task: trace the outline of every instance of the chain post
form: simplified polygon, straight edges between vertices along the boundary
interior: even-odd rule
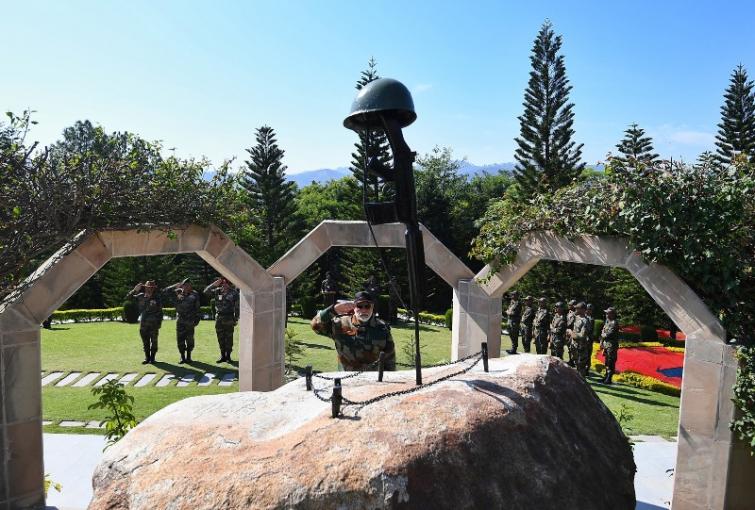
[[[378,367],[378,382],[382,382],[383,381],[384,369],[384,364],[385,352],[381,351],[379,354]]]
[[[481,351],[483,363],[484,370],[485,372],[489,372],[488,361],[488,346],[487,342],[482,342],[481,345]]]
[[[342,400],[342,393],[341,378],[335,378],[334,383],[333,392],[331,397],[332,411],[332,418],[337,418],[340,413],[340,411]]]
[[[305,368],[306,386],[306,390],[308,391],[312,391],[312,365],[307,365]]]

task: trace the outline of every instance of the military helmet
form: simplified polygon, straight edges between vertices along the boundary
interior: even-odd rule
[[[343,124],[346,128],[356,131],[366,131],[383,130],[382,114],[396,119],[402,128],[406,127],[413,123],[417,118],[412,97],[407,87],[397,80],[388,78],[379,78],[368,83],[361,88],[351,106],[350,114],[344,119]]]

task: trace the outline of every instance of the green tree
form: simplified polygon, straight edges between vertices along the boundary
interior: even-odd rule
[[[88,406],[88,409],[103,409],[108,411],[112,414],[100,422],[100,425],[105,425],[105,435],[107,439],[107,444],[105,449],[124,437],[129,430],[137,425],[136,419],[133,413],[133,409],[134,397],[127,394],[123,384],[115,380],[111,380],[101,386],[92,388],[92,394],[99,397],[96,402]]]
[[[246,201],[253,213],[251,219],[261,232],[264,244],[253,250],[254,257],[264,265],[269,265],[284,253],[294,236],[297,224],[295,199],[296,195],[296,183],[285,181],[285,167],[282,162],[284,152],[278,145],[273,128],[264,125],[256,130],[256,144],[247,151],[250,159],[246,163],[245,171],[241,184],[247,195]]]
[[[375,175],[368,172],[365,180],[365,168],[369,160],[374,157],[384,166],[390,166],[392,158],[388,141],[384,132],[380,131],[362,132],[358,133],[359,141],[355,145],[355,152],[351,153],[352,160],[350,169],[358,183],[365,185],[366,198],[371,201],[378,201],[390,195],[390,192],[380,192],[384,182]],[[362,71],[359,79],[356,83],[356,89],[361,90],[364,86],[380,77],[377,71],[377,62],[371,58],[366,69]]]
[[[572,139],[574,134],[573,124],[574,120],[573,103],[569,102],[570,85],[566,73],[563,55],[559,54],[563,39],[554,33],[552,23],[546,20],[535,39],[530,59],[532,67],[527,88],[524,95],[524,112],[518,119],[520,123],[520,136],[515,139],[518,146],[515,152],[516,166],[514,175],[523,196],[528,197],[543,191],[553,191],[572,182],[583,171],[584,163],[580,163],[582,144],[576,145]]]
[[[651,137],[645,135],[644,129],[638,127],[637,123],[633,123],[625,131],[625,136],[616,146],[621,155],[613,160],[614,168],[619,168],[625,170],[643,171],[650,168],[657,162],[659,158],[658,154],[653,153],[653,147]]]
[[[755,162],[755,91],[753,91],[753,81],[749,80],[746,69],[740,64],[732,73],[729,86],[724,93],[724,103],[721,108],[721,121],[718,125],[718,133],[716,137],[717,155],[723,163],[733,163],[737,153],[744,153],[750,162]]]

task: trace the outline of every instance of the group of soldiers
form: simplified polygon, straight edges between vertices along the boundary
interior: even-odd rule
[[[520,332],[524,351],[529,353],[534,339],[536,354],[546,354],[549,347],[553,356],[563,359],[565,348],[569,354],[568,364],[573,367],[584,377],[588,376],[593,351],[594,331],[593,305],[571,299],[568,304],[568,313],[563,302],[559,301],[554,305],[552,315],[547,306],[547,301],[544,297],[538,298],[538,308],[533,307],[534,299],[528,295],[524,300],[524,304],[519,300],[519,292],[515,291],[510,294],[511,299],[507,311],[509,333],[513,347],[505,352],[515,354],[518,348]],[[605,309],[606,319],[600,334],[600,348],[604,350],[606,374],[602,381],[606,384],[612,384],[619,344],[618,336],[619,328],[616,311],[612,306]]]
[[[154,280],[149,280],[144,283],[139,283],[127,294],[127,298],[136,299],[140,315],[140,332],[145,358],[142,364],[155,363],[155,356],[158,350],[158,337],[163,318],[163,297],[172,295],[175,299],[177,348],[180,354],[180,364],[194,362],[191,355],[195,345],[194,331],[201,318],[200,296],[187,278],[180,282],[160,290]],[[215,326],[220,352],[220,358],[216,363],[231,362],[234,328],[238,321],[239,314],[238,299],[238,292],[225,278],[217,278],[204,289],[204,294],[214,299],[216,313]]]

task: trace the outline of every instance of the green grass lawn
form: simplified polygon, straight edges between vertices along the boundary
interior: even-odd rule
[[[169,404],[187,397],[238,391],[238,382],[223,388],[215,382],[206,387],[198,387],[195,382],[186,387],[176,387],[176,381],[165,387],[154,386],[166,372],[181,376],[191,373],[198,378],[207,371],[219,376],[231,372],[238,376],[237,364],[214,363],[219,356],[213,321],[202,321],[196,329],[196,345],[193,354],[194,363],[190,366],[178,364],[180,358],[176,346],[174,321],[165,321],[161,330],[156,365],[142,365],[143,355],[137,325],[114,322],[55,325],[53,330],[42,330],[42,370],[46,373],[54,371],[69,372],[132,373],[140,374],[127,387],[127,392],[135,397],[135,413],[139,421]],[[628,433],[673,436],[677,433],[679,398],[621,385],[606,387],[591,382],[593,389],[616,415],[623,405],[632,418],[624,426]],[[96,429],[60,427],[56,424],[61,420],[91,421],[104,419],[106,413],[101,410],[87,410],[88,405],[95,401],[90,388],[56,387],[52,384],[43,388],[43,417],[54,424],[45,426],[45,432],[101,433]],[[331,371],[337,368],[332,339],[314,334],[309,327],[309,321],[294,317],[289,319],[288,328],[303,345],[303,356],[293,365],[297,370],[310,363],[316,371]],[[422,364],[431,364],[450,359],[450,331],[444,328],[421,326]],[[413,328],[401,324],[392,328],[399,362],[410,362],[404,346],[413,343]],[[132,386],[145,373],[157,374],[150,384],[141,389]],[[238,332],[237,328],[233,357],[237,360]],[[510,340],[504,336],[502,349],[510,348]]]

